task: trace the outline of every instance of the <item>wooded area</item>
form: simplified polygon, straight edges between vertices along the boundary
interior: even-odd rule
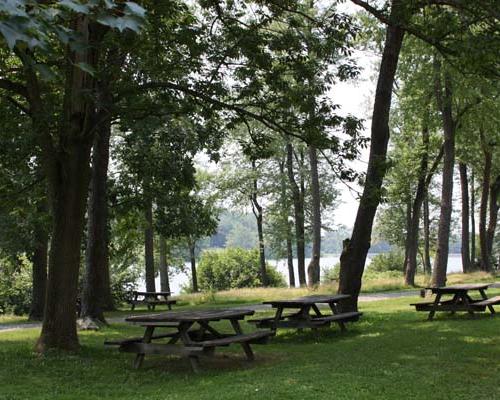
[[[339,204],[340,186],[360,187],[357,212],[351,236],[343,238],[338,291],[343,295],[342,312],[357,312],[368,250],[379,237],[405,253],[400,272],[408,286],[414,286],[417,271],[431,275],[432,286],[445,286],[450,236],[460,230],[463,271],[495,271],[500,263],[500,241],[496,229],[500,201],[499,16],[497,0],[362,1],[266,0],[182,1],[3,0],[0,6],[0,197],[0,298],[7,298],[0,311],[18,301],[8,294],[24,267],[30,266],[30,319],[44,321],[36,347],[40,353],[52,348],[75,351],[79,346],[76,306],[81,301],[81,317],[105,323],[104,312],[120,306],[131,283],[144,276],[146,292],[169,291],[169,269],[178,264],[179,248],[190,263],[191,291],[198,292],[197,245],[217,232],[221,215],[239,210],[252,212],[257,236],[259,286],[266,286],[282,282],[268,266],[269,250],[288,261],[290,286],[320,285],[322,238],[337,225],[330,217]],[[370,118],[345,113],[331,95],[342,82],[358,83],[363,51],[377,55],[376,84]],[[311,249],[311,262],[305,266],[306,249]],[[155,275],[161,276],[161,288],[156,288]],[[459,213],[460,221],[454,221],[453,209]],[[298,277],[292,266],[297,258]],[[358,166],[368,151],[367,162]]]

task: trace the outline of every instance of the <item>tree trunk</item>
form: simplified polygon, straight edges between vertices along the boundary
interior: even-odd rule
[[[430,216],[429,207],[428,192],[428,188],[426,188],[424,202],[424,270],[427,275],[430,275],[432,272],[431,260],[430,255]]]
[[[320,279],[320,265],[321,243],[321,204],[318,171],[317,152],[315,147],[309,144],[308,149],[310,164],[311,194],[312,198],[312,227],[313,233],[312,256],[308,268],[308,278],[309,286],[311,287],[319,285]]]
[[[476,270],[476,237],[475,214],[475,194],[474,169],[471,172],[471,180],[470,207],[471,235],[471,259],[472,267]]]
[[[428,176],[429,131],[428,128],[428,115],[426,114],[423,119],[422,134],[422,143],[423,147],[422,152],[420,166],[418,182],[412,207],[411,218],[408,231],[407,252],[407,257],[405,269],[405,284],[411,286],[415,286],[415,276],[417,268],[418,245],[419,239],[419,226],[421,210],[426,193],[427,187],[426,183]]]
[[[500,176],[497,176],[496,180],[490,188],[489,209],[489,221],[487,231],[487,246],[488,253],[491,257],[492,254],[494,239],[497,222],[499,208],[500,206],[499,202],[500,186]]]
[[[467,171],[467,164],[460,162],[459,166],[461,189],[461,206],[462,212],[461,219],[462,223],[461,236],[461,251],[463,270],[464,273],[467,273],[471,271],[470,249],[469,226],[469,189]]]
[[[32,298],[29,316],[29,319],[35,321],[42,321],[43,319],[45,302],[47,277],[48,253],[48,234],[47,230],[43,225],[43,223],[37,222],[34,229],[34,244],[35,246],[32,258]],[[46,211],[44,207],[39,207],[39,211]]]
[[[106,113],[98,127],[98,133],[95,138],[93,150],[93,158],[91,175],[90,194],[88,204],[88,226],[85,271],[82,294],[82,307],[81,316],[101,322],[106,323],[103,311],[114,308],[110,285],[109,258],[108,206],[107,189],[107,178],[109,158],[109,150],[111,131],[111,123],[110,116],[104,109],[100,114]]]
[[[447,72],[444,73],[444,94],[443,96],[440,80],[441,68],[440,63],[436,60],[436,94],[442,118],[444,137],[444,151],[442,181],[441,199],[440,216],[438,229],[437,246],[432,277],[432,285],[437,286],[444,286],[446,283],[446,278],[449,248],[450,229],[452,210],[453,180],[455,149],[455,130],[452,112],[452,97],[451,80]]]
[[[382,182],[387,169],[386,158],[389,135],[389,118],[392,92],[404,31],[398,26],[388,25],[386,29],[386,36],[375,96],[371,130],[371,141],[370,152],[364,188],[360,201],[351,238],[341,256],[341,261],[339,288],[339,293],[348,294],[352,297],[342,303],[342,311],[348,311],[357,310],[357,304],[366,258],[370,245],[373,223],[376,211],[380,201]],[[391,19],[397,18],[399,13],[398,8],[401,2],[393,1],[391,12]]]
[[[189,245],[190,259],[191,265],[192,285],[192,289],[194,293],[198,292],[198,284],[196,266],[195,248],[196,242],[194,241],[189,241]]]
[[[61,120],[56,140],[50,134],[40,140],[43,156],[42,162],[46,170],[53,223],[53,231],[51,236],[46,301],[42,330],[35,349],[42,352],[50,348],[66,350],[76,350],[79,346],[76,328],[76,304],[82,239],[90,170],[90,153],[93,140],[95,123],[95,107],[93,96],[89,95],[94,89],[95,78],[75,65],[82,62],[93,66],[97,65],[97,49],[104,31],[94,25],[90,26],[88,18],[78,15],[72,22],[76,31],[91,44],[75,52],[68,47],[67,56],[67,71]],[[29,81],[36,80],[36,76],[31,69]],[[40,120],[45,121],[46,115],[41,114]],[[42,110],[32,110],[37,114]]]
[[[289,287],[295,287],[295,277],[293,263],[292,233],[290,223],[288,219],[290,206],[289,201],[287,196],[286,183],[287,178],[284,171],[285,167],[285,161],[279,161],[280,176],[281,184],[281,205],[284,209],[283,215],[287,219],[283,221],[286,227],[286,241],[287,261],[289,280]]]
[[[156,292],[155,283],[154,253],[154,242],[153,219],[152,201],[148,198],[145,202],[145,223],[146,223],[144,231],[145,267],[145,271],[146,291],[151,292]]]
[[[167,248],[166,241],[164,237],[160,236],[159,241],[159,267],[160,279],[161,291],[170,292],[169,273],[167,258]]]
[[[263,286],[265,287],[269,284],[266,267],[265,251],[265,247],[263,229],[263,209],[258,201],[257,194],[258,189],[257,186],[257,181],[258,180],[254,179],[253,184],[253,192],[250,199],[252,206],[252,210],[256,219],[257,229],[258,233],[259,251],[259,258],[261,281]],[[252,160],[252,170],[256,168],[255,162],[256,161]]]
[[[485,159],[483,173],[480,208],[479,231],[480,252],[481,256],[480,261],[480,266],[483,271],[491,272],[491,266],[490,253],[488,252],[487,223],[487,214],[489,195],[491,177],[492,157],[492,153],[485,141],[484,135],[481,131],[481,141],[483,149],[484,159]]]
[[[305,239],[304,216],[304,205],[300,189],[295,179],[295,176],[293,168],[293,145],[288,141],[286,146],[287,152],[287,166],[288,178],[291,186],[294,210],[295,227],[296,235],[296,248],[298,264],[298,274],[300,286],[306,286],[305,261]]]

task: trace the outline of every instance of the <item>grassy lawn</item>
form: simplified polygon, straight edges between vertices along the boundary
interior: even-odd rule
[[[98,332],[86,332],[81,334],[82,351],[75,355],[51,354],[42,358],[31,351],[39,332],[38,328],[11,332],[0,332],[0,399],[151,399],[395,399],[500,399],[500,318],[483,314],[474,319],[462,314],[452,317],[440,313],[434,322],[426,322],[426,313],[417,313],[407,305],[417,298],[398,299],[361,303],[361,309],[365,314],[360,322],[350,325],[347,333],[341,334],[336,327],[324,330],[317,336],[309,332],[282,331],[265,346],[255,346],[256,360],[253,364],[245,361],[241,350],[237,345],[218,351],[216,358],[202,360],[203,372],[198,375],[193,374],[186,360],[149,355],[140,371],[131,368],[132,355],[104,348],[102,344],[105,338],[120,338],[143,333],[141,328],[115,324]],[[500,289],[491,289],[489,295],[500,294]],[[251,326],[244,324],[244,330],[252,330]]]

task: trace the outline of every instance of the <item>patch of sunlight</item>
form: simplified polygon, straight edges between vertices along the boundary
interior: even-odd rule
[[[462,336],[461,338],[464,342],[469,343],[491,344],[492,344],[496,341],[491,338],[485,337],[484,337]]]
[[[371,332],[373,333],[369,333],[358,335],[359,338],[374,337],[378,337],[382,335],[381,332]]]

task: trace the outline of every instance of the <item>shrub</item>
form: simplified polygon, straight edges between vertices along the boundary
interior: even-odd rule
[[[140,267],[134,266],[123,269],[115,266],[111,266],[111,292],[115,305],[120,305],[126,303],[130,298],[130,294],[133,290],[137,290],[137,283],[141,275]]]
[[[339,280],[340,270],[340,263],[336,263],[333,267],[328,268],[324,268],[322,269],[321,280],[323,284],[330,284],[334,282]]]
[[[236,288],[256,287],[263,286],[260,277],[259,254],[258,249],[247,250],[240,248],[228,248],[220,250],[207,250],[202,253],[198,268],[198,283],[201,290],[226,290]],[[277,287],[286,285],[284,278],[275,268],[268,264],[266,266],[269,282],[269,286]]]
[[[371,260],[371,262],[368,267],[368,270],[374,272],[399,271],[403,272],[404,268],[404,255],[402,251],[394,250],[387,253],[383,253],[375,255]]]
[[[7,313],[18,315],[28,314],[31,306],[32,294],[31,269],[31,264],[25,259],[21,259],[20,265],[14,267],[5,262],[0,261],[0,314]]]

